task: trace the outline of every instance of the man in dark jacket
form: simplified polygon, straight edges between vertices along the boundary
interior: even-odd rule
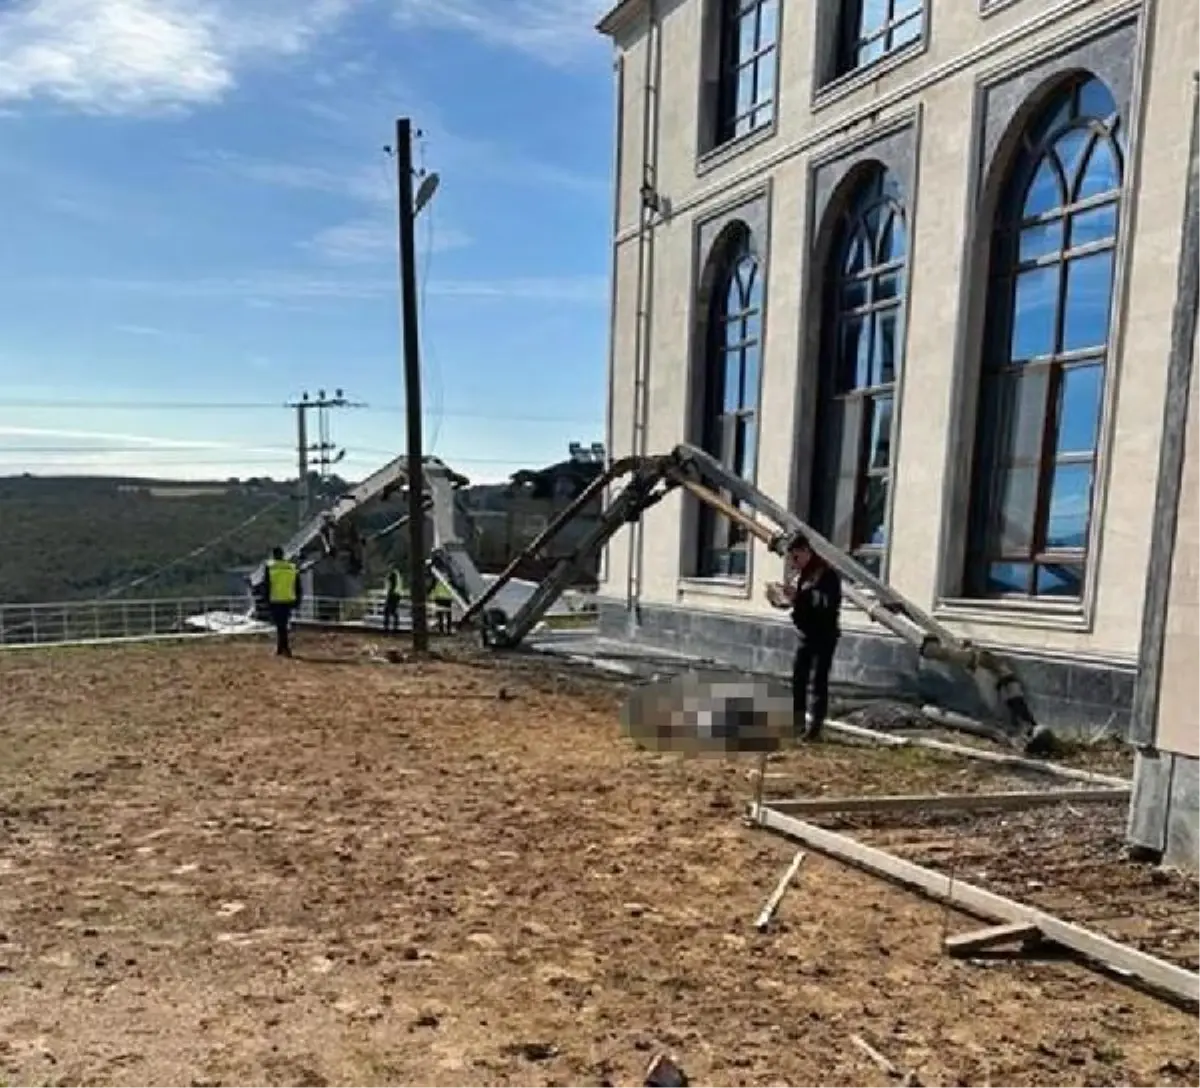
[[[772,603],[779,607],[790,607],[792,620],[799,637],[793,665],[793,703],[797,735],[803,730],[807,739],[816,740],[820,738],[828,707],[828,683],[833,659],[840,636],[840,616],[842,589],[840,576],[814,552],[806,539],[798,537],[792,543],[788,558],[789,574],[784,584],[773,588]]]

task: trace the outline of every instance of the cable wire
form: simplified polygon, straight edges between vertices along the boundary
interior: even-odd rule
[[[105,600],[122,594],[138,587],[189,560],[196,558],[229,539],[256,522],[273,510],[284,504],[294,502],[294,496],[286,495],[273,501],[231,529],[220,534],[211,540],[172,560],[146,575],[141,576],[101,594],[98,599]]]

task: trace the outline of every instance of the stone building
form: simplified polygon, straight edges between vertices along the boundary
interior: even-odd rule
[[[703,445],[963,636],[1005,651],[1019,670],[1038,718],[1058,727],[1131,736],[1142,629],[1166,606],[1146,590],[1155,537],[1176,301],[1181,269],[1199,15],[1194,0],[623,0],[599,24],[615,45],[617,132],[608,448],[612,455],[664,452],[683,439]],[[792,636],[763,596],[781,561],[677,492],[611,545],[603,567],[602,629],[771,671],[786,666]],[[834,675],[880,685],[919,677],[915,655],[861,615],[848,614]],[[1186,645],[1194,690],[1196,606],[1192,603]]]

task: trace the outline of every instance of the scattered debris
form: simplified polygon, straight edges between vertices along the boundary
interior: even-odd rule
[[[761,932],[765,932],[805,857],[805,852],[802,850],[797,852],[795,856],[761,911],[756,921],[756,928]]]
[[[1020,942],[1029,944],[1041,938],[1041,932],[1037,925],[1024,922],[1012,922],[993,926],[947,937],[944,942],[944,949],[950,956],[965,957],[977,952],[1000,945]]]
[[[550,1060],[558,1054],[558,1048],[551,1043],[534,1041],[509,1044],[504,1048],[504,1052],[511,1056],[517,1056],[531,1062],[540,1062]]]
[[[686,1088],[690,1083],[686,1074],[683,1070],[675,1061],[664,1054],[658,1054],[650,1063],[647,1069],[643,1083],[644,1088]]]
[[[899,1079],[903,1085],[919,1088],[919,1081],[914,1071],[902,1069],[875,1048],[860,1036],[855,1034],[850,1036],[851,1041],[858,1049],[887,1075]]]

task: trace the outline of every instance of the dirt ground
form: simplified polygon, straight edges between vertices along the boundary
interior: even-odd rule
[[[976,925],[914,894],[810,853],[767,935],[752,926],[795,846],[740,822],[751,763],[679,758],[640,751],[619,735],[617,685],[562,675],[547,663],[511,668],[501,661],[371,664],[361,640],[302,634],[298,660],[278,661],[261,641],[0,654],[0,1080],[23,1084],[637,1085],[653,1052],[671,1051],[696,1085],[867,1085],[893,1083],[849,1041],[857,1033],[928,1085],[1197,1085],[1196,1017],[1069,961],[957,962],[940,954],[942,932]],[[906,828],[859,820],[853,831],[934,865],[954,838],[971,880],[990,868],[1002,890],[1031,899],[1054,886],[1062,908],[1155,919],[1136,936],[1153,951],[1195,964],[1196,884],[1121,860],[1119,816],[1082,813],[988,816],[964,830],[917,821]],[[920,792],[1006,788],[993,768],[937,755],[826,744],[787,754],[772,765],[800,793]]]

